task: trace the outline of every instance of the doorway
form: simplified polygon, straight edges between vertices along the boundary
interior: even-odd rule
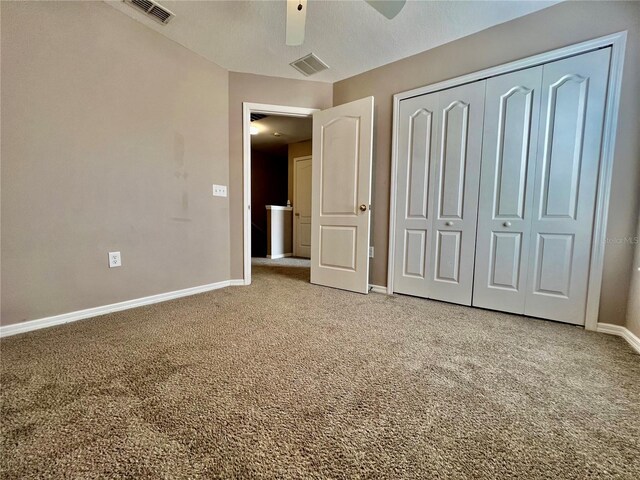
[[[309,258],[310,248],[311,234],[306,232],[307,218],[310,225],[311,183],[311,174],[304,168],[311,165],[312,133],[312,115],[315,109],[244,103],[243,107],[244,193],[244,284],[250,284],[252,263],[264,266],[286,263],[287,257],[298,256]],[[301,212],[298,204],[298,200],[303,203]],[[301,159],[306,159],[307,163],[300,163]],[[301,248],[295,248],[296,240]],[[295,222],[294,218],[303,220]]]
[[[371,229],[371,187],[374,97],[368,97],[319,111],[313,109],[243,103],[243,198],[244,202],[243,225],[243,257],[244,285],[251,285],[251,219],[253,210],[251,192],[251,114],[260,114],[276,117],[310,117],[313,113],[312,128],[312,199],[311,204],[310,283],[366,294],[369,290],[369,240]],[[278,206],[280,210],[289,208]]]

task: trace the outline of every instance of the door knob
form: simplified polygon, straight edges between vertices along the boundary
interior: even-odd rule
[[[447,226],[452,226],[453,224],[453,222],[452,221],[448,221],[444,224]]]
[[[511,222],[507,221],[506,220],[503,224],[504,227],[509,227],[511,226]]]
[[[367,210],[367,206],[365,204],[361,204],[359,207],[360,211],[362,211],[363,212]]]

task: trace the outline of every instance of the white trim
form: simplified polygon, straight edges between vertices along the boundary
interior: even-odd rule
[[[283,253],[285,254],[267,255],[267,258],[272,259],[278,259],[288,257],[292,257],[293,255],[293,253]]]
[[[296,232],[297,232],[295,215],[296,213],[295,209],[297,204],[296,199],[297,190],[296,167],[296,162],[308,159],[312,159],[312,155],[308,155],[306,156],[298,157],[294,157],[292,162],[293,174],[293,198],[291,199],[293,202],[294,216],[292,224],[292,235],[293,249],[296,256],[301,256],[299,251],[298,251],[296,242],[297,238]]]
[[[640,338],[628,329],[622,326],[604,323],[598,323],[596,329],[597,332],[619,336],[625,339],[634,350],[640,355]]]
[[[397,158],[398,136],[399,120],[400,94],[395,94],[393,100],[392,133],[392,139],[390,191],[390,203],[388,231],[389,236],[388,243],[388,252],[387,293],[392,296],[393,293],[395,253],[396,207],[396,198],[397,194],[396,190],[397,182]]]
[[[268,210],[285,211],[292,211],[293,209],[293,207],[273,205],[267,205],[264,207]]]
[[[612,48],[605,117],[604,122],[600,173],[598,183],[592,251],[590,263],[590,271],[585,320],[585,329],[595,331],[598,327],[598,316],[604,259],[604,251],[614,154],[623,67],[627,33],[624,31],[540,54],[427,86],[396,94],[393,98],[392,146],[388,265],[387,293],[393,294],[393,280],[396,220],[395,215],[396,204],[398,125],[398,113],[401,100],[449,88],[463,84],[543,64],[608,46]]]
[[[387,288],[387,287],[371,284],[369,284],[370,291],[374,293],[388,294],[386,293],[388,293]]]
[[[230,286],[245,286],[246,284],[244,280],[245,279],[233,279],[228,282],[230,282]]]
[[[251,154],[250,117],[251,113],[258,113],[299,117],[309,117],[319,109],[243,102],[243,110],[242,121],[243,128],[242,132],[243,138],[243,248],[243,277],[245,285],[249,285],[251,281],[251,218],[250,214],[251,202]]]
[[[596,330],[598,326],[598,319],[604,262],[606,235],[614,158],[619,106],[621,93],[622,79],[626,41],[626,31],[618,34],[616,39],[612,41],[611,59],[608,86],[601,152],[601,163],[597,187],[596,208],[594,216],[592,247],[585,319],[585,328],[589,330]]]
[[[43,318],[0,327],[0,338],[72,322],[120,311],[180,298],[210,291],[231,286],[244,285],[244,280],[227,280],[219,282],[144,297],[111,304]]]

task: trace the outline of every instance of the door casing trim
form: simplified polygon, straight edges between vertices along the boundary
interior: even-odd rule
[[[277,115],[303,118],[312,116],[312,114],[320,109],[301,107],[243,102],[243,110],[242,121],[243,128],[242,132],[243,138],[243,275],[244,285],[251,285],[251,217],[250,213],[251,203],[251,137],[250,132],[251,118],[250,120],[251,113],[258,113],[270,115]]]

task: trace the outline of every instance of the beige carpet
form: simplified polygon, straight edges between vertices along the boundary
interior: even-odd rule
[[[418,299],[374,294],[366,296],[310,285],[304,260],[259,262],[254,268],[252,287],[234,287],[2,340],[1,477],[8,479],[43,478],[447,478],[551,478],[555,479],[640,478],[640,357],[620,338],[587,332],[571,326]]]

